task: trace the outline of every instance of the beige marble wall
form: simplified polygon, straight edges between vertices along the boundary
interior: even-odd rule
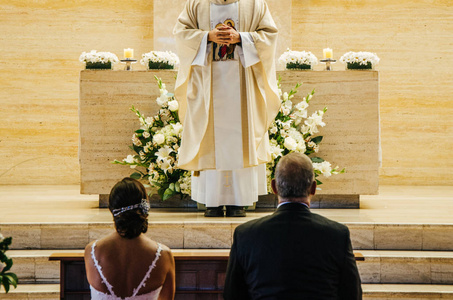
[[[121,1],[117,0],[79,1],[46,0],[34,1],[12,1],[0,0],[0,82],[0,184],[76,184],[80,182],[78,158],[78,94],[79,74],[84,65],[77,60],[82,52],[94,49],[98,51],[110,51],[122,56],[123,48],[134,48],[136,54],[151,51],[153,44],[153,1]]]
[[[82,1],[45,0],[39,1],[0,0],[0,50],[2,54],[0,60],[0,184],[76,184],[80,182],[78,158],[78,86],[79,72],[83,66],[77,60],[81,52],[93,49],[110,51],[121,54],[124,47],[134,48],[137,55],[153,49],[154,27],[154,6],[151,0],[120,1],[116,0]],[[348,50],[365,50],[377,52],[381,59],[380,69],[381,117],[383,162],[380,172],[381,184],[452,185],[453,113],[453,91],[451,69],[453,58],[450,54],[453,42],[453,3],[449,0],[428,0],[410,1],[372,0],[358,1],[292,0],[292,10],[287,10],[291,23],[292,48],[296,50],[310,50],[320,57],[323,47],[333,47],[335,59]],[[338,63],[333,68],[342,69]]]
[[[336,1],[316,0],[293,0],[292,19],[292,47],[296,50],[309,50],[319,57],[324,47],[333,47],[334,58],[339,59],[342,54],[348,51],[375,51],[382,60],[378,68],[380,72],[380,92],[381,132],[383,156],[383,163],[380,172],[381,184],[453,185],[453,118],[453,77],[452,73],[453,57],[450,53],[453,45],[453,1],[447,0],[432,1],[428,0],[413,1],[409,0],[396,1],[390,0],[340,0]],[[337,63],[333,69],[342,69],[342,65]]]

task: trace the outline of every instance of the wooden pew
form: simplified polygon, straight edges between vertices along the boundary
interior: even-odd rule
[[[222,299],[223,287],[229,254],[229,249],[222,250],[214,249],[199,250],[171,249],[175,259],[176,277],[176,294],[175,299]],[[60,298],[69,300],[74,299],[90,299],[90,292],[88,283],[86,277],[83,251],[71,253],[53,253],[48,259],[52,261],[60,261]],[[361,253],[354,252],[356,261],[364,261],[365,259]]]

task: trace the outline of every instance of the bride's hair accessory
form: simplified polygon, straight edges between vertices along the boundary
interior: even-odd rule
[[[140,203],[137,204],[112,210],[113,216],[115,217],[119,215],[124,212],[134,209],[139,208],[142,210],[143,214],[147,214],[150,208],[150,206],[147,200],[146,199],[142,199]]]

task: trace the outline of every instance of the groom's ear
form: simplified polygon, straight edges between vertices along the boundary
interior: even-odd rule
[[[315,195],[317,186],[316,180],[313,180],[312,185],[310,187],[310,194],[311,196]]]
[[[276,182],[275,179],[272,179],[271,183],[271,187],[274,194],[278,195],[276,186]]]

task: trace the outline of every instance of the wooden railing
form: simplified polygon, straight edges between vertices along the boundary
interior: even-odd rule
[[[197,299],[199,294],[204,299],[221,299],[220,295],[223,291],[223,287],[229,254],[229,250],[172,250],[175,259],[176,277],[176,299],[188,299]],[[77,252],[73,253],[55,253],[50,256],[49,260],[54,261],[60,261],[60,299],[90,299],[90,294],[89,285],[86,278],[84,259],[83,252]],[[360,253],[355,252],[354,254],[357,261],[364,261],[364,256]]]

